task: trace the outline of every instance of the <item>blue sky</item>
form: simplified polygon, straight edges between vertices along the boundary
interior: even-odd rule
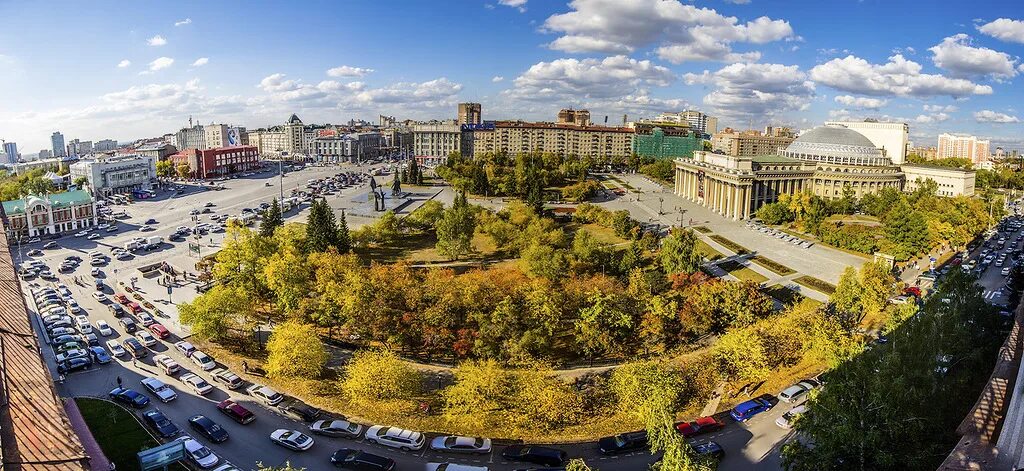
[[[651,117],[660,112],[696,108],[721,117],[721,125],[739,127],[787,124],[804,130],[829,119],[870,117],[909,121],[914,143],[932,145],[939,132],[967,132],[994,139],[995,145],[1024,148],[1024,58],[1024,12],[1017,1],[931,2],[886,0],[746,0],[691,2],[672,0],[577,0],[572,2],[527,0],[228,2],[154,1],[32,2],[0,1],[0,138],[16,142],[26,155],[49,146],[49,133],[60,129],[67,138],[128,140],[174,132],[194,116],[201,122],[224,122],[253,127],[282,123],[293,111],[307,122],[345,122],[352,117],[375,121],[378,113],[413,119],[454,117],[458,101],[481,101],[485,119],[553,119],[559,107],[588,107],[597,121],[621,122],[622,115]]]

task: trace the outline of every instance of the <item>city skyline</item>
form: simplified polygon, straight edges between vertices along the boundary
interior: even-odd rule
[[[553,120],[559,107],[589,108],[595,124],[618,124],[625,113],[632,119],[695,108],[720,117],[719,128],[783,124],[806,130],[826,120],[871,117],[909,122],[914,145],[931,144],[943,132],[974,134],[1008,150],[1024,148],[1022,113],[1011,104],[1024,102],[1024,91],[1016,82],[1024,72],[1024,17],[1007,2],[979,2],[970,14],[951,4],[922,9],[910,2],[840,1],[823,6],[810,2],[711,2],[577,0],[571,3],[528,0],[501,0],[428,4],[405,2],[386,6],[359,2],[338,10],[329,3],[259,5],[247,7],[189,2],[180,5],[46,4],[0,4],[0,11],[12,26],[0,32],[0,61],[9,72],[0,78],[0,138],[17,142],[24,155],[50,147],[49,135],[58,130],[69,140],[132,139],[176,132],[193,115],[198,123],[226,122],[253,128],[279,124],[293,112],[308,122],[375,121],[378,114],[417,119],[453,119],[457,102],[481,102],[483,119]],[[58,26],[61,34],[31,26],[44,22]],[[459,35],[452,35],[451,21],[459,20]]]

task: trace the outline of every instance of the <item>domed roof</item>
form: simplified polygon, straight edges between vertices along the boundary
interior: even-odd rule
[[[867,147],[874,148],[875,146],[869,139],[859,132],[840,126],[820,126],[809,131],[802,133],[793,143],[810,143],[840,145]]]

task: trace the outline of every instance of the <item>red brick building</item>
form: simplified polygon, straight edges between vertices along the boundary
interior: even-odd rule
[[[258,149],[254,146],[234,146],[209,149],[205,150],[187,149],[169,157],[176,167],[181,164],[188,165],[194,178],[215,178],[238,172],[248,171],[257,168],[260,164]]]

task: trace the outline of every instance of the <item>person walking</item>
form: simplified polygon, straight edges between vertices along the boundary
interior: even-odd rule
[[[117,376],[116,379],[117,384],[119,388],[122,386],[122,378],[119,376]]]
[[[248,365],[246,361],[243,361],[242,364],[243,368],[243,372],[248,373]]]

